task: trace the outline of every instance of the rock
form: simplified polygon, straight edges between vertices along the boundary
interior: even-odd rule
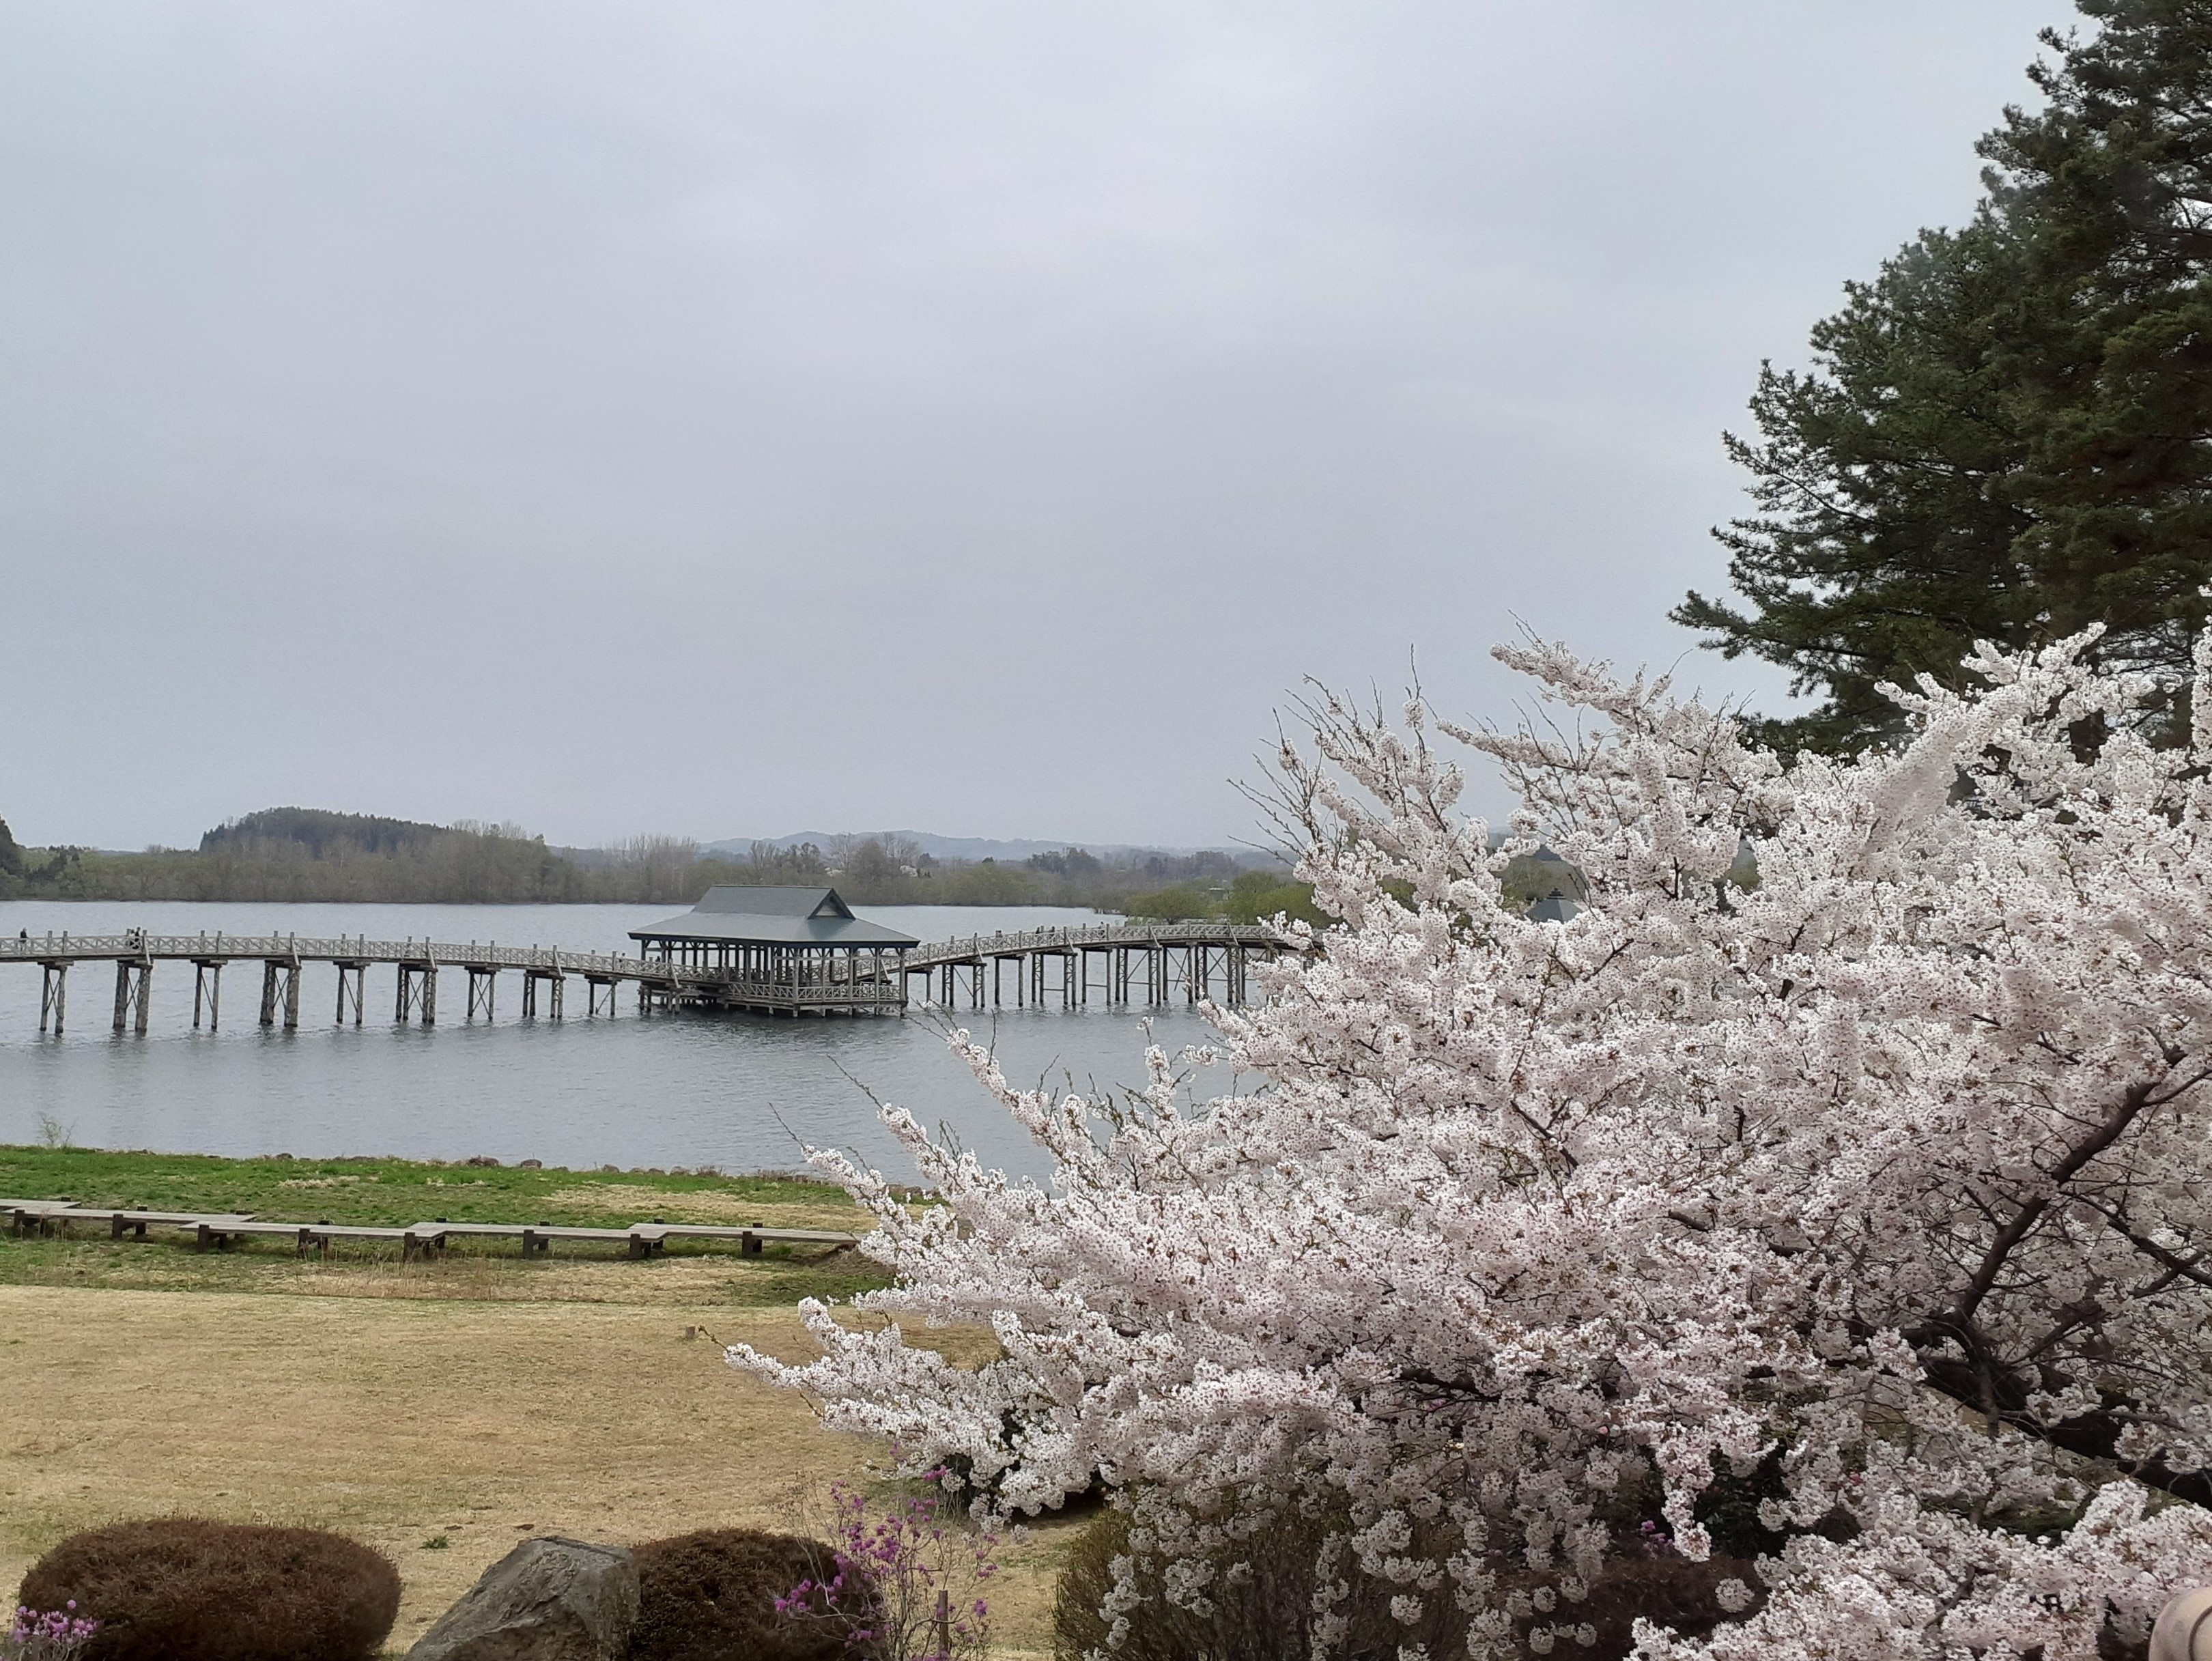
[[[518,1168],[526,1170],[540,1170],[544,1168],[542,1160],[535,1159],[527,1159],[519,1162]]]
[[[2212,1587],[2197,1587],[2174,1597],[2158,1615],[2149,1648],[2151,1661],[2204,1661],[2212,1657]]]
[[[525,1542],[494,1566],[407,1651],[407,1661],[616,1661],[625,1653],[639,1608],[639,1577],[630,1553],[623,1549],[547,1536]]]

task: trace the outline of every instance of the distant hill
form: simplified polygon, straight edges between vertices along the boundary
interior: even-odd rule
[[[949,837],[910,830],[884,830],[834,833],[811,830],[775,837],[729,839],[702,844],[702,853],[744,856],[757,843],[786,851],[809,843],[825,851],[842,843],[848,845],[868,839],[907,842],[935,860],[974,862],[988,859],[1002,863],[1021,862],[1035,855],[1056,854],[1075,847],[1119,861],[1133,856],[1183,857],[1202,852],[1219,852],[1241,863],[1271,862],[1249,850],[1148,845],[1106,844],[1074,839],[1048,841]]]
[[[416,851],[450,835],[447,826],[384,817],[295,807],[277,807],[249,813],[204,833],[199,844],[202,852],[241,850],[258,843],[291,843],[305,847],[312,858],[325,858],[341,851],[379,855]]]

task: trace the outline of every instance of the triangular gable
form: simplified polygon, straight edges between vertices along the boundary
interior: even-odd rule
[[[808,915],[814,918],[842,918],[850,920],[855,916],[834,889],[825,891],[821,900]]]

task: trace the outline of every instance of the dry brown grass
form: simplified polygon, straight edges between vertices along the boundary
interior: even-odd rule
[[[502,1270],[513,1291],[517,1264],[463,1267],[445,1284],[422,1275],[306,1276],[248,1292],[0,1286],[0,1372],[8,1380],[0,1429],[0,1585],[12,1586],[39,1554],[70,1531],[105,1522],[174,1512],[340,1529],[392,1554],[406,1581],[392,1652],[399,1652],[492,1561],[532,1532],[628,1542],[710,1526],[778,1524],[793,1490],[863,1475],[873,1449],[822,1431],[803,1402],[730,1372],[712,1343],[684,1338],[686,1323],[794,1358],[812,1348],[787,1310],[733,1307],[714,1293],[727,1271],[703,1261],[680,1265],[575,1264],[527,1280],[532,1299],[483,1299],[483,1269]],[[1043,1653],[1048,1646],[1050,1576],[1065,1531],[1049,1529],[1010,1555],[1000,1598],[1005,1654]]]

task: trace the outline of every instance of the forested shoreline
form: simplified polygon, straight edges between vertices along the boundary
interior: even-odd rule
[[[448,904],[691,904],[714,885],[834,884],[850,902],[879,904],[1059,905],[1140,912],[1148,896],[1164,895],[1176,915],[1225,915],[1238,873],[1255,866],[1262,882],[1242,884],[1244,897],[1288,885],[1304,893],[1279,863],[1212,850],[1182,855],[1154,854],[1107,859],[1075,847],[1014,863],[938,860],[897,837],[864,837],[784,848],[758,842],[744,855],[703,850],[694,841],[642,837],[608,849],[559,848],[516,825],[469,823],[444,826],[369,816],[289,808],[265,810],[208,831],[197,849],[156,848],[137,853],[20,846],[0,820],[0,898],[194,902]]]

